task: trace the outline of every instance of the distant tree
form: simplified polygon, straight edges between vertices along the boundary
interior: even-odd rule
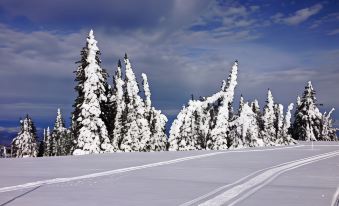
[[[333,120],[331,117],[332,112],[336,109],[332,108],[330,112],[327,115],[326,112],[322,115],[322,123],[321,134],[322,140],[329,141],[337,141],[338,139],[336,133],[336,128],[333,127]]]
[[[116,151],[120,149],[121,142],[123,138],[123,133],[124,125],[123,127],[125,106],[124,91],[124,82],[122,78],[121,66],[121,62],[119,59],[117,69],[113,78],[114,79],[113,94],[112,96],[113,100],[113,107],[114,112],[113,116],[114,122],[113,133],[112,131],[113,138],[112,142],[114,150]]]
[[[53,148],[53,140],[50,132],[50,128],[48,126],[47,129],[44,129],[44,155],[42,156],[52,156],[53,154],[52,150]]]
[[[278,144],[283,145],[289,145],[298,143],[291,137],[291,111],[293,108],[294,103],[291,103],[288,107],[286,114],[284,118],[283,125],[280,133],[279,140]]]
[[[168,120],[167,119],[165,115],[161,114],[161,110],[157,110],[152,106],[151,97],[151,92],[149,86],[147,75],[143,73],[142,76],[143,82],[142,80],[144,95],[145,93],[145,114],[144,118],[149,121],[150,130],[151,134],[149,139],[145,138],[143,138],[144,143],[143,144],[144,146],[143,151],[162,151],[166,150],[167,140],[166,129],[165,127]]]
[[[274,144],[276,140],[276,132],[275,125],[276,119],[274,105],[274,100],[272,94],[270,90],[268,90],[267,97],[266,105],[264,108],[262,119],[263,125],[263,129],[261,132],[261,134],[266,145],[274,145]]]
[[[70,151],[72,146],[72,142],[69,130],[65,127],[65,123],[60,109],[58,109],[57,112],[57,116],[55,122],[53,131],[51,137],[52,135],[52,143],[53,141],[52,148],[52,156],[60,156],[69,155],[71,151]]]
[[[252,111],[252,109],[248,103],[246,101],[241,107],[240,113],[239,115],[234,121],[230,122],[230,125],[232,129],[230,133],[229,141],[229,147],[232,148],[253,147],[260,146],[264,146],[264,141],[260,138],[259,133],[259,127],[256,116],[257,114]]]
[[[27,115],[24,120],[20,120],[21,127],[19,132],[17,136],[13,139],[12,144],[12,153],[13,157],[37,157],[38,153],[37,137],[36,132],[36,128],[31,118]]]
[[[295,120],[293,124],[293,138],[299,140],[312,141],[321,140],[321,127],[322,115],[316,105],[316,101],[315,92],[312,85],[311,80],[307,84],[302,98],[298,97],[297,102],[297,107],[295,113]]]
[[[282,140],[281,141],[283,130],[284,118],[283,109],[283,105],[281,104],[275,104],[274,109],[275,116],[275,120],[274,125],[276,134],[275,137],[275,143],[277,144],[281,144]]]

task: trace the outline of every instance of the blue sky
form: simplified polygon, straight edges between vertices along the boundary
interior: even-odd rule
[[[221,81],[227,77],[232,62],[236,59],[240,61],[239,82],[236,92],[238,98],[242,93],[247,101],[257,98],[263,107],[267,89],[271,89],[276,100],[286,106],[290,102],[294,102],[298,94],[302,94],[306,82],[311,80],[317,92],[317,99],[324,104],[322,111],[329,110],[333,107],[339,108],[339,1],[277,1],[249,1],[174,0],[170,1],[147,0],[143,1],[131,0],[104,0],[100,1],[72,0],[45,1],[41,0],[1,0],[0,8],[0,143],[8,141],[16,132],[19,118],[27,113],[31,115],[38,128],[53,126],[57,107],[61,108],[68,123],[75,95],[73,71],[89,30],[94,29],[95,35],[102,53],[103,66],[111,75],[115,69],[116,62],[127,52],[138,76],[143,72],[149,75],[153,104],[162,110],[172,120],[192,94],[196,96],[207,96],[217,91],[220,87]],[[335,119],[339,119],[339,111],[334,112]]]

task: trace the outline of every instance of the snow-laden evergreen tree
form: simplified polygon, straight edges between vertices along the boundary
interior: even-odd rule
[[[62,156],[70,154],[70,149],[71,151],[72,144],[70,136],[70,132],[68,130],[65,126],[65,123],[60,109],[58,109],[57,112],[57,116],[55,122],[53,131],[51,136],[53,141],[52,148],[52,156]]]
[[[146,119],[147,119],[150,117],[148,116],[151,110],[152,103],[151,102],[151,94],[149,86],[148,79],[146,74],[142,73],[142,82],[145,98],[145,112],[146,116],[145,114]]]
[[[276,131],[275,126],[276,118],[274,106],[274,100],[272,94],[270,90],[268,90],[267,97],[266,105],[265,105],[262,118],[263,126],[263,130],[261,131],[261,135],[266,145],[274,145],[276,140]]]
[[[299,140],[312,141],[321,140],[321,125],[322,115],[316,105],[316,101],[315,92],[312,85],[311,81],[309,81],[306,86],[302,99],[298,98],[297,103],[297,107],[295,113],[295,120],[293,126],[293,138]]]
[[[137,81],[129,60],[126,53],[124,60],[126,69],[125,76],[125,84],[126,88],[125,97],[125,111],[124,111],[126,115],[123,123],[124,127],[123,132],[124,136],[121,142],[120,149],[123,151],[142,151],[145,146],[144,143],[145,143],[144,139],[150,139],[151,133],[149,123],[145,117],[145,105],[143,99],[139,95],[139,89]]]
[[[149,122],[151,135],[149,139],[145,138],[143,138],[144,143],[142,143],[144,146],[143,151],[162,151],[166,150],[167,144],[167,136],[165,132],[165,127],[168,120],[167,119],[165,115],[161,114],[161,110],[156,110],[152,105],[151,98],[151,94],[148,81],[147,76],[146,74],[142,73],[143,85],[143,89],[145,96],[145,116],[144,116],[148,121]]]
[[[27,115],[24,120],[20,120],[21,127],[19,132],[17,136],[13,139],[12,144],[12,153],[13,157],[37,157],[38,153],[37,137],[36,133],[36,129],[34,124],[31,118]]]
[[[259,104],[257,99],[255,99],[252,103],[251,101],[251,106],[252,110],[256,115],[257,120],[259,128],[259,135],[262,139],[261,131],[263,130],[263,126],[262,115]]]
[[[52,156],[53,140],[50,132],[50,128],[48,126],[47,129],[44,129],[44,155],[42,156]]]
[[[236,148],[251,147],[264,146],[264,141],[260,138],[259,131],[260,130],[257,118],[257,114],[253,112],[253,111],[250,105],[247,102],[242,104],[239,116],[233,121],[231,122],[230,123],[231,130],[228,144],[229,144],[230,148]]]
[[[114,150],[110,142],[106,125],[104,121],[105,117],[103,109],[105,104],[107,104],[107,83],[106,81],[107,75],[106,71],[101,68],[98,56],[100,52],[93,34],[92,29],[89,33],[87,40],[87,51],[86,63],[81,62],[81,66],[86,65],[84,69],[84,80],[80,86],[82,97],[80,102],[76,102],[76,107],[80,110],[73,113],[76,123],[76,129],[75,134],[76,142],[75,149],[73,153],[74,155],[78,155],[94,153],[109,152]]]
[[[322,133],[321,131],[322,140],[329,141],[337,141],[338,139],[336,133],[336,128],[333,127],[333,119],[331,117],[332,112],[336,109],[332,108],[330,112],[328,114],[324,113],[322,117]]]
[[[112,135],[113,133],[113,142],[112,140],[113,147],[115,151],[119,150],[121,142],[123,138],[123,132],[124,126],[123,127],[124,118],[125,103],[124,94],[124,82],[122,78],[121,66],[121,62],[119,59],[117,69],[113,78],[114,82],[113,91],[112,99],[113,98],[112,102],[114,102],[114,105],[113,105],[115,113],[114,114],[114,125]]]
[[[226,149],[228,148],[227,141],[229,130],[229,125],[230,109],[234,98],[234,94],[235,88],[237,84],[238,62],[239,61],[235,61],[232,67],[231,73],[229,75],[224,92],[222,93],[220,101],[220,105],[216,119],[215,125],[211,131],[210,138],[207,144],[208,149],[217,150]]]
[[[186,120],[190,120],[191,115],[191,111],[188,109],[192,108],[192,106],[188,106],[188,107],[183,106],[182,110],[180,112],[177,117],[174,121],[171,126],[170,132],[169,143],[170,144],[169,149],[170,151],[183,150],[195,150],[194,143],[191,126],[191,121],[186,122],[188,121]]]
[[[283,124],[280,130],[278,138],[277,144],[282,145],[289,145],[298,143],[291,137],[291,111],[293,108],[294,104],[292,102],[288,107],[286,114],[283,120]]]
[[[281,104],[275,104],[274,108],[275,114],[275,123],[274,123],[276,135],[275,138],[275,144],[280,144],[281,140],[280,139],[282,136],[283,126],[284,118],[283,109],[283,105]]]
[[[77,84],[75,87],[76,93],[77,91],[77,96],[73,105],[74,109],[72,113],[71,124],[72,138],[73,152],[76,145],[78,135],[79,137],[79,132],[82,126],[82,124],[80,124],[82,118],[81,117],[81,110],[82,112],[81,105],[83,104],[84,100],[84,83],[86,79],[85,74],[85,69],[88,65],[87,59],[89,47],[87,42],[85,47],[83,47],[81,53],[80,51],[81,59],[77,62],[76,63],[80,65],[78,65],[76,71],[74,71],[75,75],[75,82],[76,80]],[[99,57],[97,54],[96,58],[98,62],[100,61]]]
[[[232,112],[231,102],[233,102],[234,90],[236,83],[237,68],[238,62],[236,61],[233,66],[227,81],[223,81],[221,89],[218,93],[206,98],[201,98],[201,100],[189,100],[187,107],[185,105],[172,124],[170,131],[169,144],[169,150],[196,150],[208,148],[211,149],[220,149],[223,144],[223,148],[227,148],[227,143],[225,136],[218,138],[217,135],[211,137],[211,130],[216,124],[217,119],[224,119],[221,117],[225,114],[224,118],[228,123],[231,110]],[[214,147],[215,141],[220,145]],[[223,105],[223,112],[220,111],[221,105]],[[227,130],[229,128],[222,128],[222,131]],[[220,120],[218,127],[222,127]],[[217,130],[215,130],[215,135]]]

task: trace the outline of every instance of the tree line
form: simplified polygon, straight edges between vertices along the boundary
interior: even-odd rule
[[[220,91],[209,97],[204,97],[199,100],[192,99],[181,110],[172,124],[168,138],[165,129],[167,118],[161,111],[152,106],[151,95],[147,74],[142,74],[142,87],[140,88],[127,54],[123,57],[124,69],[119,59],[113,78],[112,86],[107,82],[108,74],[106,70],[101,67],[100,51],[91,29],[87,38],[85,47],[83,47],[75,74],[76,90],[77,96],[74,102],[70,128],[66,128],[64,120],[60,109],[58,109],[53,130],[45,129],[43,140],[39,143],[34,122],[28,115],[20,122],[20,130],[17,136],[12,140],[12,157],[24,157],[76,155],[122,151],[127,152],[141,152],[175,150],[197,150],[204,149],[217,150],[234,148],[297,144],[296,140],[314,141],[319,140],[337,140],[336,131],[333,127],[333,121],[330,116],[334,109],[327,114],[322,114],[317,107],[315,95],[311,82],[306,85],[304,95],[297,100],[294,123],[291,125],[291,111],[294,105],[290,104],[285,112],[283,105],[275,102],[272,93],[268,90],[266,105],[261,112],[257,99],[251,102],[245,102],[243,97],[240,98],[239,109],[234,112],[233,105],[234,94],[237,83],[237,77],[239,62],[235,61],[227,80],[223,82]]]

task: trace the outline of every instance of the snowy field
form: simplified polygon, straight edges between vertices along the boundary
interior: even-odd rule
[[[121,153],[60,157],[27,158],[21,159],[0,159],[0,206],[21,205],[27,206],[34,205],[165,205],[241,205],[245,206],[280,205],[293,205],[322,206],[334,204],[339,199],[335,194],[339,184],[339,142],[315,142],[313,149],[310,143],[301,142],[297,146],[253,148],[238,150],[216,151],[167,152],[141,153]]]

